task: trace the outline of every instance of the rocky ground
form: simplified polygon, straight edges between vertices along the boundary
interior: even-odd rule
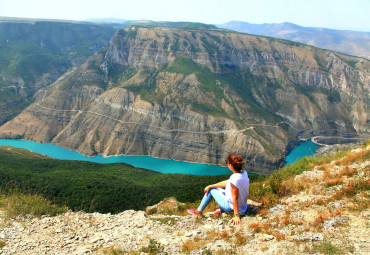
[[[300,191],[293,195],[283,197],[278,204],[270,208],[259,208],[259,204],[250,201],[249,213],[242,218],[241,225],[232,227],[229,223],[231,216],[223,215],[216,217],[210,212],[203,219],[189,215],[185,216],[161,214],[161,204],[148,210],[157,214],[151,214],[140,211],[128,210],[116,215],[95,213],[68,212],[59,216],[10,220],[1,222],[0,233],[0,254],[160,254],[181,254],[185,253],[196,254],[370,254],[369,226],[370,212],[369,207],[369,188],[354,195],[350,188],[370,184],[370,160],[349,162],[348,158],[333,161],[329,164],[316,167],[295,177],[292,183],[298,187],[303,186]],[[370,152],[370,145],[365,149],[353,150],[353,155]]]

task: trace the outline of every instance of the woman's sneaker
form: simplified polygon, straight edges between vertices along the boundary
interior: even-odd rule
[[[219,216],[223,213],[222,212],[219,208],[218,210],[214,211],[213,215],[214,213],[214,216]]]
[[[203,215],[200,211],[199,213],[196,208],[194,209],[189,209],[187,210],[189,214],[196,215],[202,217],[203,217]]]

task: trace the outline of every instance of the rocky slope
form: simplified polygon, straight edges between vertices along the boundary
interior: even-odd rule
[[[156,157],[205,163],[224,164],[224,158],[231,152],[241,153],[247,160],[251,171],[269,173],[280,165],[290,139],[295,139],[297,135],[329,134],[334,135],[345,133],[351,135],[369,132],[369,61],[282,40],[239,34],[216,30],[200,30],[169,28],[148,28],[134,26],[124,31],[120,30],[112,40],[108,48],[96,54],[82,65],[61,78],[45,91],[40,91],[37,101],[13,120],[0,127],[0,135],[4,137],[19,137],[44,142],[52,142],[61,146],[77,150],[87,155],[104,154],[150,155]]]
[[[229,226],[230,216],[215,217],[212,213],[207,213],[205,218],[198,219],[191,216],[167,215],[159,214],[161,210],[177,209],[178,204],[170,201],[158,204],[156,208],[157,214],[147,216],[144,212],[129,210],[116,215],[78,212],[69,212],[59,216],[10,220],[6,224],[2,221],[0,229],[0,239],[5,247],[0,248],[0,254],[148,254],[295,254],[299,253],[312,254],[370,254],[370,243],[368,237],[370,233],[368,225],[370,217],[369,202],[370,161],[369,160],[370,146],[351,150],[345,157],[334,160],[328,164],[319,165],[287,182],[290,187],[305,187],[304,189],[282,198],[274,207],[261,209],[261,205],[249,200],[249,213],[243,217],[240,226]]]

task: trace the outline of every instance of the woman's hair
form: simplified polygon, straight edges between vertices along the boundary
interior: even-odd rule
[[[238,154],[230,154],[227,159],[227,163],[232,165],[234,169],[238,172],[242,172],[243,171],[242,169],[243,165],[245,162],[242,157]]]

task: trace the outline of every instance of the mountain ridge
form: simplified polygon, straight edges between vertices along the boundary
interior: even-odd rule
[[[341,30],[325,28],[309,27],[303,27],[290,22],[280,23],[275,23],[255,24],[239,21],[231,21],[227,23],[217,25],[217,27],[234,30],[240,32],[273,37],[295,41],[330,50],[336,51],[350,55],[364,57],[370,60],[370,32],[365,32],[346,30]]]

